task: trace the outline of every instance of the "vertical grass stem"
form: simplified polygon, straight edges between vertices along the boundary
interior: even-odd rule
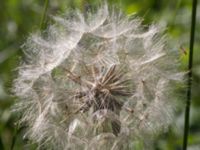
[[[45,0],[45,2],[42,16],[40,23],[40,30],[44,29],[45,21],[47,13],[48,6],[49,2],[49,0]]]
[[[193,60],[193,50],[195,38],[195,31],[196,17],[197,1],[198,0],[193,0],[192,9],[192,13],[191,28],[190,41],[189,58],[188,68],[189,72],[188,77],[188,83],[187,96],[185,112],[185,122],[183,142],[183,150],[187,150],[188,141],[189,129],[190,110],[191,100],[191,95],[192,89],[191,91],[192,85],[192,76]]]

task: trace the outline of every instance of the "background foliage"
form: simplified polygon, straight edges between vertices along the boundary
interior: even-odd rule
[[[10,110],[15,100],[10,91],[13,79],[16,75],[16,67],[20,62],[20,58],[23,57],[22,51],[20,47],[24,42],[28,35],[32,32],[39,30],[41,17],[43,12],[44,1],[38,0],[0,0],[0,150],[9,150],[12,146],[14,150],[32,149],[36,149],[36,145],[28,143],[30,142],[23,138],[24,130],[17,130],[16,122],[18,117],[17,114],[12,114]],[[180,52],[181,66],[183,70],[187,70],[188,55],[190,31],[190,27],[192,3],[192,0],[109,0],[109,3],[111,3],[118,7],[122,8],[125,13],[130,14],[135,13],[139,16],[144,18],[144,24],[147,25],[150,23],[157,23],[167,28],[166,32],[169,34],[171,47]],[[194,68],[192,96],[192,103],[190,125],[189,148],[191,150],[200,150],[200,92],[200,34],[198,34],[200,31],[200,4],[197,8],[196,42],[194,49]],[[184,122],[184,110],[186,93],[184,90],[178,102],[179,106],[174,123],[171,127],[169,131],[157,138],[157,139],[154,145],[154,149],[159,150],[180,150],[182,145]],[[100,0],[50,0],[48,9],[47,24],[51,23],[51,15],[62,14],[64,10],[79,9],[83,10],[100,2]]]

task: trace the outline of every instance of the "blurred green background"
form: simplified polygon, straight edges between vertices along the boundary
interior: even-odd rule
[[[17,131],[15,124],[18,118],[17,114],[11,114],[11,107],[15,100],[11,93],[12,82],[16,75],[16,68],[20,62],[20,58],[23,57],[22,51],[20,47],[31,32],[39,30],[45,1],[43,0],[0,0],[0,150],[9,150],[12,146],[14,150],[25,150],[36,149],[36,145],[28,143],[30,142],[23,138],[24,130]],[[187,70],[190,28],[192,4],[192,0],[109,0],[109,2],[122,9],[127,14],[131,14],[135,13],[144,19],[144,24],[156,23],[168,29],[166,31],[170,38],[169,44],[175,49],[180,52],[181,68],[185,71]],[[196,39],[194,49],[194,69],[192,95],[192,103],[190,123],[189,150],[200,150],[200,33],[200,9],[200,5],[198,5],[197,10]],[[184,112],[186,92],[181,92],[178,103],[179,103],[175,120],[168,132],[165,133],[158,137],[154,144],[154,150],[181,150],[182,144],[184,125]],[[86,5],[97,5],[101,0],[49,0],[49,3],[47,19],[47,23],[51,23],[51,15],[62,14],[65,10],[70,10],[75,8],[83,10]]]

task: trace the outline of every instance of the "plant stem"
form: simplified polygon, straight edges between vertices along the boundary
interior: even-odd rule
[[[17,137],[20,132],[21,132],[24,127],[22,126],[21,128],[18,124],[16,128],[15,126],[14,134],[11,145],[10,150],[13,150],[16,143]]]
[[[45,0],[45,3],[42,16],[40,23],[40,30],[44,29],[45,25],[45,21],[47,12],[48,4],[49,4],[49,0]]]
[[[192,80],[192,75],[193,59],[193,50],[194,44],[195,32],[196,16],[197,0],[193,0],[192,11],[191,29],[190,38],[189,60],[188,67],[189,72],[188,75],[188,81],[187,98],[185,112],[185,126],[184,131],[183,146],[183,150],[187,150],[188,141],[189,125],[190,113],[191,97]]]

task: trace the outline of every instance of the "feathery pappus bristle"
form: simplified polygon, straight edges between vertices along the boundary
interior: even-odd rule
[[[74,12],[72,16],[64,18],[57,16],[52,18],[57,22],[46,30],[47,36],[42,37],[40,33],[34,33],[28,38],[23,47],[25,57],[18,69],[18,76],[15,80],[13,90],[19,99],[16,103],[15,110],[22,113],[20,124],[26,124],[27,128],[26,136],[32,141],[49,149],[72,150],[124,150],[133,149],[134,141],[143,140],[146,135],[154,135],[163,131],[168,127],[171,122],[173,114],[174,99],[172,93],[173,83],[182,81],[184,74],[178,71],[177,56],[176,52],[170,49],[166,45],[166,39],[158,25],[152,25],[145,29],[141,24],[141,20],[137,17],[128,17],[121,12],[114,10],[110,10],[107,4],[104,4],[94,12],[89,12],[85,15],[77,11]]]

